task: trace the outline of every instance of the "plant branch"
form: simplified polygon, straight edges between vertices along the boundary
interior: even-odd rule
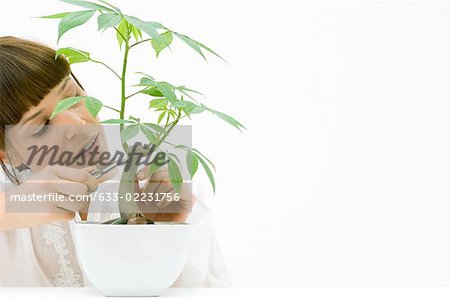
[[[120,110],[117,109],[104,104],[103,103],[103,107],[105,107],[109,109],[117,112],[120,113]]]
[[[172,125],[175,121],[176,122],[178,123],[179,120],[188,116],[189,115],[185,115],[180,117],[179,117],[175,120],[172,122],[168,124],[168,126]]]
[[[165,143],[174,147],[178,146],[177,145],[166,141],[162,142]],[[189,151],[184,148],[181,147],[179,148],[185,151]]]
[[[135,43],[130,46],[130,49],[135,46],[142,43],[152,40],[151,38],[147,39],[146,39]]]
[[[148,87],[145,88],[139,91],[125,97],[126,101],[129,97],[130,98],[135,95],[140,93],[148,88]]]
[[[107,5],[114,10],[117,11],[118,8],[112,5],[107,2],[102,0],[97,0],[100,2],[106,5]]]
[[[116,77],[120,80],[121,80],[121,77],[110,67],[104,63],[103,62],[91,59],[92,62],[100,64],[104,66],[114,73]]]
[[[170,117],[170,113],[167,113],[166,124],[165,122],[164,130],[166,130],[168,126]]]
[[[181,118],[181,109],[179,109],[177,118],[171,123],[170,122],[171,126],[169,128],[164,134],[161,138],[158,137],[159,140],[158,145],[156,145],[155,149],[159,149],[158,148],[165,140],[172,130],[176,125]]]

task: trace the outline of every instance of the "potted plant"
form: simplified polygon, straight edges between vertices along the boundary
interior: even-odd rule
[[[119,126],[122,149],[127,155],[128,168],[123,171],[118,189],[118,202],[120,217],[103,223],[78,222],[75,226],[75,240],[78,255],[82,269],[89,279],[105,296],[152,296],[159,295],[174,282],[181,271],[189,251],[192,226],[185,223],[155,223],[145,215],[134,201],[129,201],[128,195],[134,192],[138,157],[155,154],[168,138],[181,119],[189,118],[201,113],[211,113],[240,130],[244,127],[240,122],[228,115],[213,109],[198,101],[196,96],[200,93],[186,87],[163,81],[157,81],[154,77],[136,71],[140,78],[133,85],[138,91],[128,92],[129,71],[127,68],[128,60],[136,46],[141,45],[153,50],[157,57],[163,51],[169,48],[174,38],[182,41],[205,59],[206,52],[222,59],[218,54],[205,45],[185,35],[172,30],[160,23],[144,21],[136,17],[125,14],[120,8],[105,1],[91,2],[76,0],[59,0],[74,5],[82,10],[59,13],[40,18],[59,19],[58,40],[68,31],[84,24],[97,14],[98,31],[109,31],[114,33],[123,56],[121,71],[117,72],[105,63],[91,57],[89,52],[71,47],[57,49],[56,56],[63,55],[72,64],[88,62],[100,64],[113,73],[120,85],[120,107],[114,107],[114,103],[105,103],[91,96],[84,96],[67,98],[59,102],[54,111],[52,117],[83,100],[86,107],[95,118],[101,109],[109,109],[118,114],[117,118],[102,121],[103,124],[115,124]],[[170,179],[176,193],[180,191],[184,180],[182,173],[182,158],[191,177],[195,175],[199,167],[203,168],[215,192],[215,182],[213,172],[214,164],[199,151],[189,146],[172,144],[173,148],[185,151],[185,157],[181,158],[167,150],[164,151]],[[138,95],[148,98],[149,110],[153,115],[157,114],[157,121],[153,123],[131,115],[127,117],[127,100]],[[143,147],[129,142],[139,133],[143,133],[152,147]],[[148,168],[149,176],[160,168],[161,164],[152,161]],[[129,276],[128,270],[133,270],[133,276]]]

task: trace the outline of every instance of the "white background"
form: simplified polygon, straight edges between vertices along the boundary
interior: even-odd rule
[[[201,90],[206,96],[204,103],[234,116],[249,129],[242,134],[211,116],[198,116],[194,122],[194,145],[210,156],[217,166],[217,192],[214,199],[216,230],[235,285],[241,287],[408,286],[449,286],[448,211],[448,4],[444,2],[184,2],[115,1],[127,13],[148,20],[156,21],[203,42],[224,56],[230,66],[209,55],[207,64],[193,51],[178,41],[157,60],[149,45],[138,48],[131,60],[130,70],[148,72],[157,78]],[[1,1],[0,6],[0,35],[12,35],[38,40],[56,48],[57,21],[29,18],[78,9],[66,4],[53,1]],[[61,40],[59,47],[68,46],[90,51],[92,56],[118,67],[120,57],[112,31],[97,35],[95,19],[89,25],[70,31]],[[114,77],[97,65],[74,65],[73,70],[90,94],[118,107],[118,83],[114,88]],[[148,105],[145,98],[135,98],[131,111],[138,112]]]

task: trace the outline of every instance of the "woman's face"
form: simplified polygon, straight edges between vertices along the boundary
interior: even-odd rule
[[[89,160],[91,156],[97,157],[94,161],[98,161],[98,155],[108,150],[105,134],[98,118],[93,118],[84,105],[84,100],[49,119],[59,101],[68,97],[83,96],[88,96],[72,77],[68,76],[48,94],[42,100],[38,106],[31,107],[23,116],[18,124],[7,130],[7,138],[6,149],[8,154],[13,150],[15,160],[19,159],[34,171],[38,171],[60,159],[58,165],[63,161],[75,162],[69,167],[82,168],[92,164]],[[42,151],[32,156],[32,149],[39,149],[46,146],[50,150],[52,146],[57,146],[57,154],[52,158],[52,151],[47,151],[47,155],[42,155]]]

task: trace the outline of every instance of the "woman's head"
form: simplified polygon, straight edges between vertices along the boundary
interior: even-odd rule
[[[104,136],[100,131],[100,126],[78,126],[81,125],[98,124],[99,120],[92,117],[85,107],[83,101],[60,113],[50,120],[50,116],[60,100],[70,97],[86,95],[84,90],[73,75],[66,59],[61,56],[55,57],[55,50],[35,42],[14,37],[7,36],[0,38],[0,162],[7,175],[11,178],[3,163],[6,162],[16,167],[24,165],[29,147],[56,144],[62,149],[58,151],[72,151],[77,154],[96,134],[100,134],[99,142],[102,143]],[[27,166],[35,172],[46,166],[48,159],[42,163],[35,162]],[[44,125],[67,125],[56,131],[52,129],[57,127]],[[6,131],[7,125],[17,125],[11,128]]]

